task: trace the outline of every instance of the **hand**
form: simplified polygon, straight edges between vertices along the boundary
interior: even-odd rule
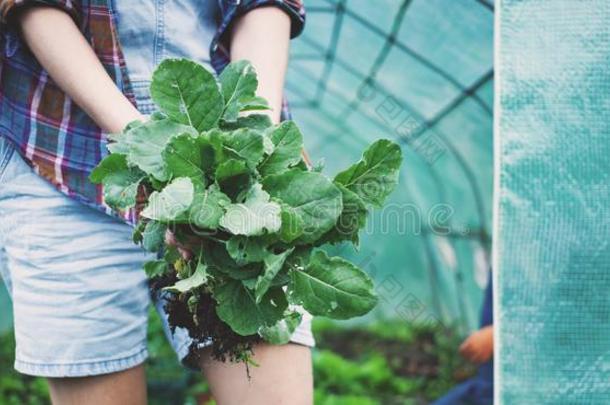
[[[192,249],[185,245],[179,242],[176,238],[174,233],[169,229],[167,229],[164,237],[166,245],[176,247],[182,258],[186,261],[190,260],[193,256]],[[138,189],[138,193],[136,199],[136,207],[135,205],[136,216],[139,218],[142,211],[145,207],[148,201],[149,193],[145,186],[141,184]]]
[[[461,355],[468,360],[474,363],[483,363],[489,360],[493,355],[493,326],[489,325],[471,334],[462,344],[459,349]]]
[[[191,248],[186,245],[179,242],[176,238],[174,233],[169,229],[167,229],[165,235],[165,243],[169,246],[175,246],[182,257],[185,261],[189,261],[193,257],[193,253]]]

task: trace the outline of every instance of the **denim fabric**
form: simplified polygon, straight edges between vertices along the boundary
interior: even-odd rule
[[[147,98],[149,85],[154,69],[164,58],[186,58],[197,61],[213,72],[210,62],[210,46],[218,28],[220,13],[218,2],[213,0],[113,0],[112,4],[114,8],[117,28],[130,79],[133,85],[136,98]]]
[[[146,278],[142,270],[143,261],[150,259],[149,255],[130,241],[130,227],[117,219],[83,205],[61,193],[34,172],[4,138],[0,138],[3,167],[0,176],[0,246],[6,256],[6,266],[0,269],[13,301],[16,350],[15,369],[25,374],[52,377],[82,376],[108,373],[132,367],[146,359],[146,334],[149,297]]]
[[[49,377],[73,377],[105,374],[131,368],[143,362],[147,356],[146,339],[148,308],[150,300],[146,276],[142,270],[144,261],[155,258],[131,242],[131,227],[118,219],[86,206],[60,192],[33,171],[5,138],[0,137],[0,254],[6,261],[4,266],[0,260],[0,272],[13,301],[16,348],[15,369],[25,374]],[[177,329],[172,335],[165,324],[165,331],[180,361],[186,357],[191,341],[185,329]],[[293,336],[292,342],[313,346],[314,342],[310,328],[310,316],[304,313],[304,320]],[[162,302],[157,300],[156,304],[163,321],[167,321]]]

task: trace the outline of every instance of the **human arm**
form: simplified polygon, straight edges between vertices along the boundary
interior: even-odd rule
[[[108,132],[119,132],[131,121],[142,118],[139,112],[121,92],[107,73],[91,47],[76,25],[73,19],[64,11],[51,7],[31,7],[20,12],[16,17],[25,42],[38,61],[62,90],[104,130]]]
[[[272,110],[268,112],[273,123],[278,123],[280,119],[284,83],[287,67],[291,25],[291,20],[287,13],[279,8],[270,6],[256,8],[239,17],[234,24],[231,34],[230,44],[232,61],[243,60],[249,60],[257,71],[259,83],[257,95],[266,98]]]
[[[459,349],[461,355],[473,363],[483,363],[489,360],[493,355],[493,325],[484,327],[470,335],[462,344]]]

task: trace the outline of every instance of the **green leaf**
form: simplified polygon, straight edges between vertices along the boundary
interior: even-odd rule
[[[264,150],[263,136],[261,132],[247,128],[243,128],[228,132],[222,132],[222,140],[225,148],[237,156],[245,160],[251,167],[255,167],[260,161],[263,158]]]
[[[244,235],[249,236],[258,235],[262,235],[267,232],[272,233],[277,232],[281,226],[281,208],[279,204],[270,201],[268,193],[263,190],[260,184],[255,184],[250,190],[246,196],[244,203],[236,204],[232,204],[227,207],[226,212],[220,221],[220,225],[234,235]]]
[[[266,99],[261,97],[255,96],[250,98],[243,98],[240,102],[240,111],[268,110],[270,110],[270,107]]]
[[[123,142],[110,142],[112,143],[107,143],[106,147],[108,151],[112,154],[120,154],[127,155],[129,152],[129,147],[127,143]]]
[[[103,182],[104,178],[118,171],[124,171],[127,167],[126,158],[124,155],[116,154],[111,154],[102,159],[99,163],[93,170],[89,176],[90,181],[95,184],[100,184]]]
[[[272,326],[264,326],[259,329],[259,335],[266,341],[271,344],[280,345],[288,343],[297,328],[301,322],[302,318],[302,314],[298,312],[292,312]]]
[[[259,167],[261,174],[266,175],[280,173],[289,167],[296,164],[301,160],[301,156],[303,145],[303,138],[301,133],[293,121],[285,121],[269,133],[269,137],[274,145],[273,152],[266,157]]]
[[[162,112],[158,111],[154,111],[149,117],[149,120],[153,121],[167,119],[168,117],[167,115]]]
[[[247,175],[248,179],[250,176],[250,171],[246,165],[245,161],[234,159],[228,159],[228,160],[220,164],[216,169],[215,173],[216,181],[220,183],[228,179],[231,179],[237,176]]]
[[[148,278],[152,278],[156,277],[161,276],[167,271],[168,266],[165,260],[157,260],[155,261],[149,261],[144,264],[144,270]]]
[[[314,248],[310,245],[301,245],[295,247],[292,253],[287,257],[281,270],[272,282],[272,286],[278,286],[285,287],[290,283],[291,279],[290,273],[293,271],[302,271],[308,266],[312,252]]]
[[[290,243],[303,234],[305,228],[305,224],[303,219],[297,211],[296,209],[286,204],[281,204],[281,221],[280,238],[283,242]]]
[[[307,246],[297,246],[291,255],[289,255],[285,262],[284,268],[291,270],[300,271],[305,269],[309,264],[313,249],[311,246],[305,245]]]
[[[240,266],[230,256],[224,244],[216,243],[209,243],[205,249],[206,254],[205,254],[204,258],[210,269],[210,272],[214,272],[220,274],[225,275],[237,280],[255,279],[261,273],[261,266],[251,264]]]
[[[314,316],[324,316],[336,319],[347,319],[365,314],[374,308],[378,300],[375,294],[372,281],[362,270],[353,264],[339,257],[329,257],[324,251],[316,251],[311,257],[309,264],[304,271],[291,271],[291,285],[290,283],[291,298],[296,304],[300,304]]]
[[[217,286],[214,292],[214,297],[218,304],[216,308],[216,312],[220,319],[227,323],[235,333],[244,336],[256,334],[261,327],[273,325],[282,318],[287,305],[285,294],[281,288],[272,289],[263,297],[260,303],[256,303],[253,292],[249,290],[239,281],[235,280]]]
[[[139,244],[142,243],[143,239],[143,233],[145,229],[147,224],[146,221],[140,220],[137,224],[132,233],[132,240],[135,244]]]
[[[174,264],[177,260],[181,259],[181,255],[176,246],[165,246],[163,260],[168,264]]]
[[[104,200],[109,206],[119,210],[126,209],[135,206],[138,189],[140,182],[144,179],[145,174],[136,168],[128,167],[126,157],[119,154],[111,154],[102,160],[98,166],[93,170],[90,176],[90,180],[95,183],[102,183],[103,186]]]
[[[243,265],[256,262],[262,262],[270,253],[267,248],[269,242],[264,238],[256,237],[234,236],[226,242],[226,249],[229,254],[235,261],[239,265]]]
[[[272,141],[269,137],[265,135],[263,138],[264,154],[266,155],[270,155],[273,153],[275,146]]]
[[[163,224],[156,221],[149,221],[146,225],[142,234],[142,245],[146,251],[154,252],[159,251],[162,246],[164,242],[167,226]]]
[[[301,171],[309,171],[318,172],[310,169],[307,163],[302,159],[299,162],[291,168],[292,169],[297,169]]]
[[[126,125],[122,132],[112,134],[108,134],[107,138],[108,140],[107,149],[112,153],[116,153],[123,154],[127,155],[129,151],[129,138],[126,134],[131,130],[135,128],[144,124],[144,122],[140,120],[133,120]]]
[[[225,107],[223,119],[227,121],[235,121],[242,106],[242,102],[254,97],[258,84],[256,73],[253,67],[248,61],[242,60],[228,64],[219,76],[222,92],[225,102]]]
[[[229,159],[217,166],[215,174],[216,180],[222,191],[235,200],[237,197],[251,188],[253,181],[252,172],[248,167],[246,162],[242,160],[233,159]]]
[[[194,273],[189,277],[178,281],[172,286],[165,287],[164,290],[166,290],[177,293],[183,293],[191,291],[207,283],[210,276],[207,271],[205,264],[199,262]]]
[[[272,126],[271,120],[269,116],[264,114],[251,114],[242,117],[238,117],[236,121],[232,122],[221,122],[220,127],[224,130],[234,130],[240,128],[249,128],[257,130],[264,130]]]
[[[393,191],[397,184],[400,166],[402,162],[402,153],[399,145],[388,140],[382,139],[370,145],[365,151],[361,160],[346,170],[337,174],[334,181],[343,185],[355,193],[366,203],[381,207],[387,196]]]
[[[209,229],[217,229],[220,221],[225,212],[225,208],[231,203],[230,198],[220,191],[217,185],[213,184],[202,192],[198,191],[194,194],[193,203],[189,211],[189,221],[199,227]]]
[[[156,69],[153,74],[150,91],[152,99],[163,112],[174,121],[192,126],[199,131],[203,131],[215,127],[223,112],[223,101],[214,76],[202,66],[194,62],[184,59],[165,59]]]
[[[241,280],[242,284],[248,289],[254,291],[257,280],[257,278],[249,278],[247,279]]]
[[[270,287],[274,279],[281,269],[287,257],[292,253],[293,249],[290,249],[279,254],[269,254],[264,260],[264,271],[262,275],[258,277],[255,289],[255,298],[257,303],[259,303]]]
[[[164,162],[163,153],[169,141],[174,137],[181,134],[197,134],[194,128],[169,121],[171,120],[166,120],[150,121],[132,129],[125,134],[128,139],[125,140],[129,147],[128,160],[129,164],[137,166],[146,173],[151,175],[158,180],[165,181],[169,179],[165,161]]]
[[[156,220],[162,222],[166,222],[174,220],[186,211],[190,206],[194,197],[194,187],[191,179],[184,177],[180,177],[173,181],[160,192],[155,191],[150,195],[148,204],[141,214],[144,217]]]
[[[284,173],[266,177],[263,181],[263,188],[273,197],[292,207],[301,218],[305,226],[303,234],[296,240],[301,243],[311,243],[315,241],[334,226],[342,210],[342,200],[341,191],[328,179],[320,173],[305,172],[295,168]]]
[[[206,142],[205,138],[198,137],[194,137],[188,134],[182,134],[171,139],[163,152],[163,158],[165,161],[168,173],[171,178],[180,177],[189,177],[205,184],[205,174],[202,168],[202,160],[201,145]]]
[[[368,212],[367,206],[361,198],[355,193],[351,191],[341,184],[337,184],[342,193],[343,209],[334,227],[320,238],[316,243],[319,245],[326,243],[334,244],[343,241],[351,241],[357,248],[359,243],[359,232],[365,225]]]
[[[105,202],[110,206],[116,209],[121,210],[127,209],[135,206],[138,189],[140,183],[144,178],[142,172],[131,170],[122,172],[118,172],[106,177],[104,183],[103,189]]]
[[[324,169],[325,165],[325,160],[322,158],[315,163],[311,170],[311,171],[316,172],[322,173]]]

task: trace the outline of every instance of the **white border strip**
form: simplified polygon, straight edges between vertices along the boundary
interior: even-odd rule
[[[499,247],[500,242],[499,231],[499,224],[500,187],[501,155],[500,128],[501,111],[500,104],[501,63],[500,52],[500,21],[503,0],[496,0],[494,10],[494,99],[493,122],[494,167],[492,225],[492,266],[493,288],[494,360],[494,404],[501,405],[501,375],[500,370],[501,366],[500,309],[500,296],[499,275],[501,270],[499,264]]]

